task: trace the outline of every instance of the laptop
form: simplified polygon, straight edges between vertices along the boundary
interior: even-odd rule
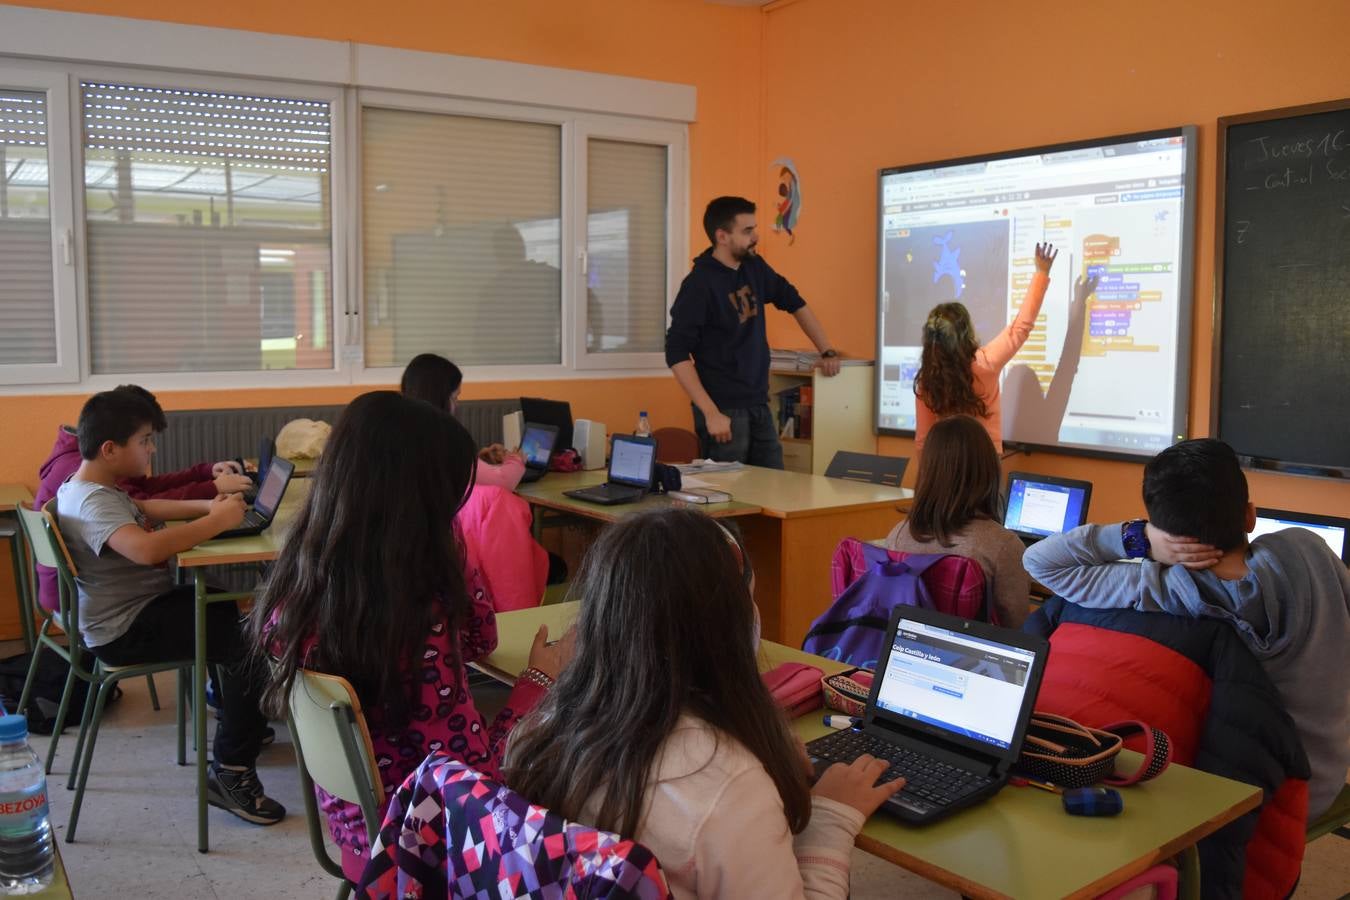
[[[284,457],[274,456],[251,507],[247,510],[242,524],[238,527],[218,534],[214,539],[251,536],[259,534],[270,526],[294,472],[294,465]]]
[[[1257,508],[1256,526],[1249,537],[1253,539],[1269,533],[1295,527],[1308,529],[1325,541],[1342,561],[1350,566],[1350,519],[1266,508]]]
[[[528,423],[524,427],[520,448],[525,460],[526,469],[520,483],[531,483],[539,480],[548,470],[558,432],[557,426]]]
[[[1049,536],[1069,531],[1086,523],[1092,488],[1091,482],[1020,472],[1010,472],[1008,478],[1007,505],[1003,524],[1029,546]]]
[[[539,398],[521,397],[520,402],[523,422],[557,426],[558,431],[554,449],[561,450],[573,448],[574,444],[572,413],[568,402]]]
[[[630,435],[614,435],[612,443],[611,456],[606,483],[596,486],[563,492],[568,497],[602,505],[614,505],[638,501],[651,489],[657,444],[653,438]]]
[[[1050,645],[1045,639],[1019,631],[904,605],[893,611],[886,637],[884,667],[877,673],[860,726],[811,741],[805,747],[818,776],[835,762],[849,763],[864,753],[892,762],[881,782],[904,777],[908,784],[881,807],[906,823],[925,824],[991,797],[1003,787],[1018,756],[1035,703]]]
[[[275,440],[269,436],[263,436],[259,442],[256,468],[251,472],[242,457],[235,457],[241,473],[249,477],[253,483],[246,493],[247,497],[251,500],[261,483],[263,474],[269,470],[271,461],[275,453]]]

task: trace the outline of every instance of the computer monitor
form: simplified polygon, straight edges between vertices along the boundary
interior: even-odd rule
[[[522,397],[520,401],[524,422],[557,426],[558,433],[554,448],[555,452],[574,448],[573,439],[573,421],[569,402],[542,398],[530,398]]]
[[[1086,523],[1092,487],[1091,482],[1013,471],[1008,477],[1008,495],[1004,526],[1025,539],[1036,540],[1054,534],[1060,534]]]
[[[1262,535],[1290,528],[1298,527],[1310,530],[1327,543],[1342,561],[1350,566],[1350,519],[1266,508],[1257,508],[1256,526],[1250,534],[1250,538],[1254,539]]]

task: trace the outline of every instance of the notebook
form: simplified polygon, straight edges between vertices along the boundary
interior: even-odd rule
[[[1092,482],[1060,478],[1052,476],[1017,472],[1010,472],[1008,478],[1007,506],[1003,526],[1016,533],[1028,546],[1050,535],[1064,533],[1086,523],[1092,488]]]
[[[521,479],[522,484],[537,481],[547,473],[555,444],[559,431],[556,426],[533,423],[527,423],[522,434],[520,450],[525,459],[526,469]]]
[[[294,465],[284,457],[274,456],[251,507],[246,511],[243,523],[239,527],[217,534],[214,539],[250,536],[259,534],[270,526],[294,472]]]
[[[907,779],[907,785],[881,808],[908,823],[928,823],[989,798],[1003,787],[1018,756],[1035,703],[1049,649],[1047,640],[1024,632],[904,605],[893,612],[884,646],[890,648],[876,677],[860,725],[809,742],[806,749],[818,775],[835,762],[847,763],[866,753],[893,763],[881,780]]]
[[[650,489],[652,482],[656,450],[656,443],[653,438],[630,435],[615,435],[612,442],[611,455],[606,484],[564,492],[566,496],[601,505],[613,505],[632,502],[642,498]]]
[[[1325,541],[1342,561],[1350,565],[1350,542],[1347,538],[1350,533],[1350,519],[1266,508],[1257,508],[1256,528],[1250,534],[1250,538],[1254,539],[1262,535],[1288,528],[1299,527],[1312,531]]]

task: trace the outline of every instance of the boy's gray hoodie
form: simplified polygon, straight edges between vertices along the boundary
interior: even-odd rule
[[[1194,571],[1149,560],[1126,562],[1120,525],[1087,525],[1037,543],[1025,552],[1026,572],[1055,593],[1081,606],[1102,609],[1129,608],[1193,617],[1215,617],[1229,622],[1267,671],[1297,727],[1313,771],[1309,789],[1309,820],[1323,814],[1344,786],[1350,761],[1350,571],[1323,540],[1307,529],[1294,528],[1264,535],[1251,542],[1246,559],[1248,574],[1239,580],[1223,581],[1208,571]]]

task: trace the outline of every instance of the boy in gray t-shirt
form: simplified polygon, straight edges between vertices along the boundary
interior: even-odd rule
[[[246,509],[239,493],[209,500],[135,500],[117,486],[120,481],[146,473],[153,453],[155,412],[138,391],[120,388],[91,396],[80,413],[78,435],[82,464],[56,494],[57,521],[75,566],[80,634],[87,646],[105,665],[131,665],[191,658],[195,639],[195,608],[191,586],[175,588],[167,568],[168,559],[241,523]],[[259,706],[263,680],[251,660],[238,612],[233,604],[218,603],[208,606],[206,659],[225,668],[220,721],[214,743],[214,761],[208,776],[208,802],[256,824],[273,824],[284,818],[285,808],[265,795],[254,768],[267,724]],[[192,520],[170,528],[156,527],[153,522]]]

